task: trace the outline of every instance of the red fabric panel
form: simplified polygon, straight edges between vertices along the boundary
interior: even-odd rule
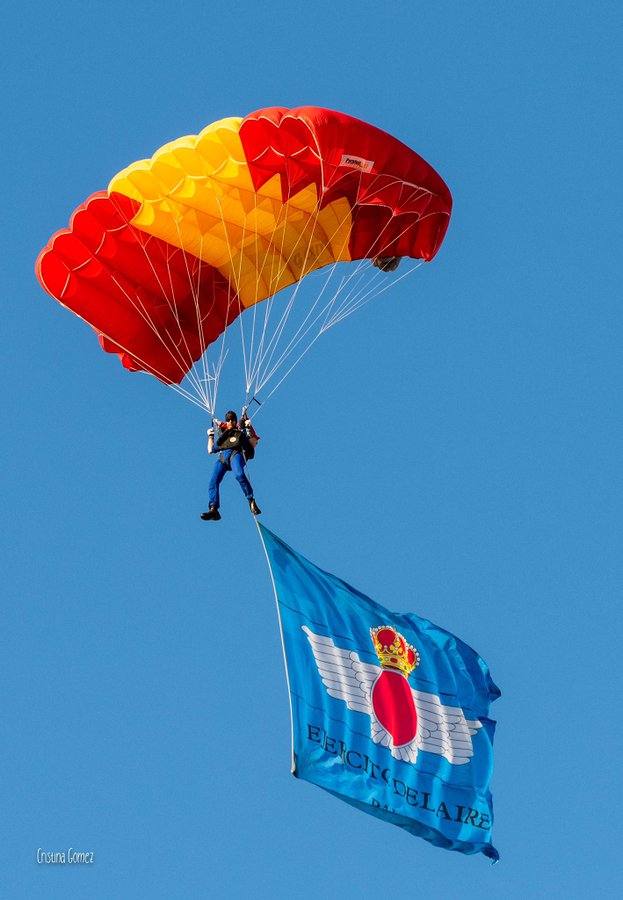
[[[349,247],[352,259],[385,255],[432,259],[440,247],[447,229],[452,206],[451,194],[443,180],[427,162],[401,142],[377,128],[345,114],[315,107],[303,107],[291,110],[275,107],[257,111],[244,118],[240,131],[240,136],[256,190],[276,173],[280,173],[284,200],[311,182],[317,184],[322,207],[340,197],[348,198],[353,211],[353,225]],[[344,157],[350,157],[354,164],[345,163]]]
[[[239,302],[231,292],[227,280],[215,269],[194,256],[146,234],[128,223],[140,204],[122,195],[101,192],[93,195],[73,213],[69,228],[55,233],[36,261],[36,274],[41,284],[50,294],[90,324],[98,334],[105,351],[118,353],[125,368],[150,372],[166,383],[179,383],[208,344],[214,341],[240,312]],[[199,306],[198,316],[195,297]]]

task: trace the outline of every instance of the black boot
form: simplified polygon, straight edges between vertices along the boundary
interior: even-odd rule
[[[210,520],[218,521],[222,519],[219,510],[214,506],[210,506],[209,510],[201,514],[201,519],[205,521]]]
[[[261,511],[254,498],[249,498],[249,503],[250,509],[253,515],[257,516],[261,514]]]

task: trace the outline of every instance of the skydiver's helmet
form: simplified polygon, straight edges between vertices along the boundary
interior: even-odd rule
[[[231,427],[236,427],[238,420],[238,416],[236,412],[232,410],[226,412],[225,418],[220,427],[222,431],[226,430],[227,424]]]

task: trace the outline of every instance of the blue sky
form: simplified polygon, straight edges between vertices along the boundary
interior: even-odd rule
[[[559,897],[615,896],[621,880],[620,828],[621,460],[621,244],[620,5],[616,3],[318,3],[23,3],[5,13],[3,119],[4,476],[3,759],[0,882],[10,897],[372,896],[381,879],[432,896]],[[454,193],[455,211],[446,241],[435,262],[327,335],[281,389],[261,420],[262,445],[250,471],[266,524],[298,550],[392,609],[413,611],[456,633],[482,653],[504,695],[496,705],[495,842],[503,857],[499,866],[435,849],[290,777],[288,704],[270,583],[257,533],[234,483],[225,485],[222,523],[201,524],[211,463],[204,454],[205,416],[148,377],[129,374],[100,350],[91,331],[44,295],[32,276],[36,253],[76,206],[127,163],[216,119],[268,105],[334,107],[373,122],[413,146],[440,171]],[[36,849],[93,849],[97,862],[92,868],[36,866]]]

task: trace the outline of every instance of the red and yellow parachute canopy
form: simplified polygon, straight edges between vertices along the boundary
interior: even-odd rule
[[[446,184],[428,163],[401,142],[373,126],[339,112],[315,107],[261,109],[243,118],[227,118],[207,126],[199,135],[181,137],[161,147],[150,159],[135,162],[114,177],[105,191],[92,194],[73,214],[68,228],[57,232],[38,256],[35,273],[46,291],[96,329],[103,349],[118,354],[125,368],[149,372],[168,384],[178,384],[207,349],[239,314],[322,267],[341,262],[382,257],[408,257],[428,261],[437,253],[448,226],[452,201]]]

